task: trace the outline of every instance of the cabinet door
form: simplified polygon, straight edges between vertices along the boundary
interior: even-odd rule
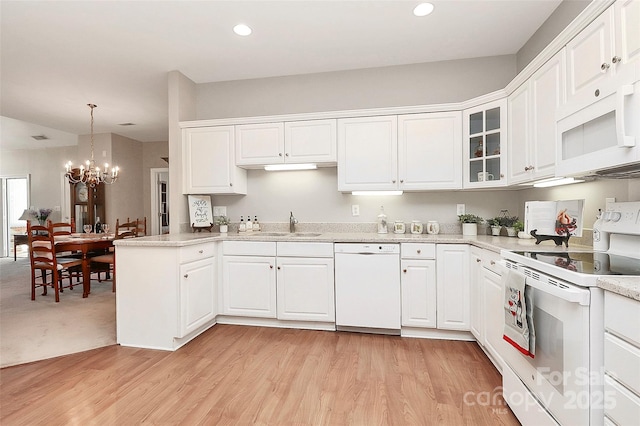
[[[484,304],[482,287],[482,261],[481,250],[471,246],[470,253],[470,287],[469,291],[470,297],[470,330],[479,344],[484,346],[485,342],[484,309]]]
[[[222,280],[223,308],[223,314],[251,317],[259,317],[276,318],[276,280],[275,257],[245,256],[225,256],[223,258],[223,276]]]
[[[504,290],[501,279],[501,276],[485,268],[481,268],[482,278],[481,287],[483,291],[484,307],[485,333],[485,348],[492,356],[500,371],[504,365],[504,355],[510,346],[503,340],[504,328]]]
[[[640,1],[634,0],[618,0],[615,4],[615,51],[613,56],[619,58],[614,65],[616,74],[620,76],[620,80],[624,85],[634,81],[634,67],[636,71],[635,78],[640,77]]]
[[[300,258],[278,257],[277,262],[277,318],[283,320],[317,321],[324,322],[335,322],[334,285],[334,272],[333,259],[327,258]]]
[[[564,51],[561,51],[540,68],[530,79],[531,97],[531,113],[530,120],[531,137],[528,151],[531,159],[530,170],[532,174],[530,179],[538,179],[555,176],[555,156],[557,132],[556,127],[556,114],[565,101]]]
[[[402,304],[402,325],[407,326],[431,328],[436,328],[436,264],[435,260],[401,260],[401,267],[402,271],[401,278]]]
[[[469,266],[469,246],[465,244],[437,244],[437,325],[438,329],[444,329],[468,331],[470,323]]]
[[[603,82],[607,80],[612,72],[611,65],[613,46],[613,9],[609,8],[592,22],[566,45],[567,75],[567,102],[582,102],[596,99],[594,95],[595,90],[602,87]]]
[[[461,112],[449,112],[445,113],[411,114],[398,116],[398,166],[399,188],[407,190],[456,189],[462,188],[462,122]]]
[[[507,140],[507,98],[499,100],[465,110],[463,114],[463,150],[464,180],[463,187],[468,188],[505,186],[507,182],[506,168]]]
[[[393,190],[398,188],[397,179],[397,116],[392,116],[352,118],[338,120],[338,191],[366,190]]]
[[[183,130],[183,194],[190,194],[214,193],[225,194],[232,193],[241,194],[246,194],[246,171],[235,167],[234,140],[234,126],[221,126],[217,127],[190,128]]]
[[[203,325],[213,320],[216,316],[215,283],[215,266],[214,257],[204,259],[180,265],[180,299],[179,304],[180,308],[179,323],[179,335],[176,337],[183,337]]]
[[[533,167],[531,156],[529,150],[531,134],[530,131],[530,82],[527,81],[510,95],[508,99],[508,141],[509,145],[508,156],[508,165],[509,183],[511,184],[530,180],[531,175],[530,171]]]
[[[285,162],[290,163],[310,163],[333,164],[337,163],[337,120],[333,119],[327,120],[317,120],[290,122],[284,123],[285,141]]]
[[[240,125],[236,126],[236,164],[240,166],[263,166],[269,164],[276,164],[284,162],[284,123],[261,123],[257,124]]]

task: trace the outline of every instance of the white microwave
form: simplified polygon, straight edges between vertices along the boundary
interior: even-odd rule
[[[620,86],[597,101],[563,116],[560,111],[557,123],[556,156],[556,176],[587,176],[603,170],[616,168],[640,162],[640,80],[634,84]]]

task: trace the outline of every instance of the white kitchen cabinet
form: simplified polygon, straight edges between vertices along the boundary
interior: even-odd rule
[[[636,0],[619,0],[593,21],[566,45],[567,81],[567,101],[579,108],[612,93],[619,85],[630,84],[640,77],[639,71],[640,45],[640,3]]]
[[[326,120],[314,120],[287,122],[284,123],[285,146],[284,163],[315,163],[321,165],[335,165],[337,161],[337,119],[328,119]]]
[[[562,51],[540,68],[530,79],[512,93],[508,99],[508,161],[507,168],[509,184],[521,183],[554,176],[555,170],[556,126],[556,113],[564,103],[564,52]]]
[[[285,242],[277,242],[277,319],[282,320],[313,321],[335,323],[334,259],[333,258],[333,243]]]
[[[385,116],[338,119],[338,191],[371,190],[398,190],[397,173],[397,116]]]
[[[221,311],[225,315],[251,317],[276,318],[276,247],[275,242],[258,242],[224,241],[223,246],[222,271],[222,302]]]
[[[482,283],[482,249],[472,246],[470,248],[470,287],[469,291],[470,297],[470,330],[480,345],[484,347],[485,341],[484,310],[484,305]]]
[[[407,327],[436,328],[437,324],[436,312],[437,306],[436,271],[436,248],[434,243],[401,243],[401,298],[402,308],[401,315],[401,325]]]
[[[247,178],[246,171],[235,166],[234,137],[234,126],[219,126],[217,127],[208,127],[186,128],[182,130],[183,144],[183,194],[247,194]]]
[[[640,322],[640,302],[611,292],[605,292],[604,321],[605,331],[604,348],[605,394],[606,398],[604,408],[605,418],[619,425],[636,423],[640,417],[640,330],[637,326]]]
[[[213,258],[208,258],[180,265],[180,329],[177,337],[183,337],[196,330],[203,325],[215,319],[217,313],[216,304],[215,277],[215,264]]]
[[[506,186],[507,182],[506,165],[507,138],[507,99],[505,98],[465,110],[463,114],[463,188],[476,188]]]
[[[480,286],[482,290],[484,329],[484,348],[489,354],[496,367],[501,371],[504,365],[504,355],[510,348],[503,338],[504,332],[504,288],[502,282],[502,278],[496,262],[499,257],[496,253],[491,253],[495,259],[483,255],[483,267],[481,271],[481,279]]]
[[[333,165],[337,162],[336,146],[337,132],[336,128],[337,122],[334,118],[325,120],[314,120],[287,122],[265,123],[241,125],[236,126],[236,165],[248,168],[258,168],[265,165],[289,163],[312,163],[328,165]]]
[[[406,190],[457,189],[462,188],[462,115],[460,111],[451,112],[398,115],[398,189]]]
[[[436,251],[437,269],[437,328],[450,330],[469,331],[470,327],[470,299],[469,288],[470,284],[469,261],[469,246],[465,244],[437,244]]]
[[[123,245],[116,248],[116,262],[118,269],[118,290],[116,294],[116,317],[117,343],[121,345],[153,349],[175,350],[185,344],[216,323],[217,306],[216,254],[217,244],[213,242],[186,245],[181,247],[169,246],[158,246],[152,247]],[[140,265],[149,263],[149,259],[153,260],[153,268],[141,268]]]

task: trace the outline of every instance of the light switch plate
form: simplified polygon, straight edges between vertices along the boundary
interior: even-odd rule
[[[225,206],[214,206],[213,209],[213,216],[227,216],[227,207]]]
[[[465,204],[457,204],[457,211],[456,215],[461,215],[465,214]]]
[[[359,216],[360,212],[359,211],[359,205],[352,205],[352,216]]]

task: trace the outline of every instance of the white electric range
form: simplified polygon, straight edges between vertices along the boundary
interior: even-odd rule
[[[548,250],[502,251],[506,267],[524,274],[526,285],[525,292],[532,301],[533,327],[535,331],[535,358],[524,356],[514,348],[506,354],[503,381],[505,399],[523,425],[604,425],[604,406],[607,400],[604,390],[604,297],[603,290],[597,286],[597,280],[607,276],[640,277],[640,202],[610,203],[594,229],[594,245],[598,250],[573,250],[568,248],[557,251]]]

